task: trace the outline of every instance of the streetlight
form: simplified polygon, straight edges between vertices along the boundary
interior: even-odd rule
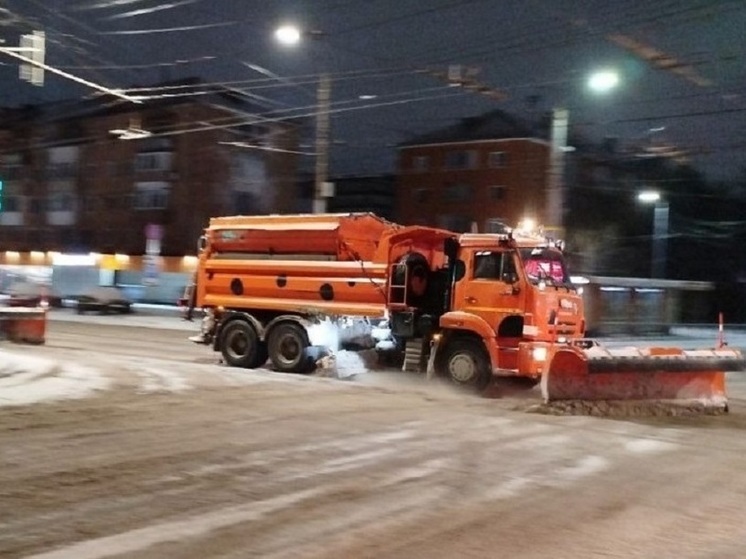
[[[546,230],[556,231],[557,236],[563,236],[563,219],[565,191],[564,185],[565,163],[565,153],[573,149],[567,145],[569,126],[569,110],[564,107],[555,107],[552,112],[552,118],[550,134],[550,160],[547,191],[547,216]],[[605,93],[613,89],[620,83],[619,74],[612,70],[603,70],[595,72],[588,77],[587,84],[588,88],[595,93]]]
[[[651,260],[651,278],[663,278],[665,275],[667,244],[669,221],[669,206],[668,202],[662,201],[660,193],[656,191],[646,190],[639,193],[637,198],[641,203],[654,204],[653,229],[653,244]]]
[[[301,33],[299,28],[291,24],[286,24],[277,28],[275,32],[275,38],[282,44],[289,46],[294,46],[298,44],[301,38]]]
[[[327,202],[329,197],[333,196],[333,184],[328,182],[329,156],[331,81],[329,73],[320,73],[316,97],[317,104],[316,111],[316,150],[314,190],[312,213],[325,213],[327,209]],[[276,28],[275,37],[282,45],[295,46],[300,42],[302,36],[307,35],[317,39],[323,34],[319,31],[303,32],[296,25],[288,24]]]
[[[593,91],[599,93],[604,93],[616,87],[619,83],[619,76],[617,72],[613,70],[601,70],[592,74],[588,79],[587,86]]]

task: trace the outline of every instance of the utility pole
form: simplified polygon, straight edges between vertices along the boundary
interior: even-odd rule
[[[325,73],[320,75],[317,91],[316,140],[315,180],[312,213],[327,213],[327,199],[333,195],[333,184],[328,182],[330,131],[330,112],[331,80],[329,74]]]
[[[316,95],[316,137],[314,191],[312,201],[312,210],[314,214],[327,212],[328,197],[334,197],[334,184],[328,181],[329,167],[330,131],[330,113],[331,79],[329,74],[324,71],[319,77]],[[317,30],[305,31],[291,24],[287,24],[277,28],[274,33],[275,37],[280,43],[290,46],[297,45],[304,35],[314,39],[320,39],[326,34]]]
[[[558,238],[563,238],[564,232],[565,180],[565,153],[567,146],[569,119],[569,111],[564,108],[555,108],[552,112],[550,154],[547,189],[547,212],[545,228],[550,231]]]

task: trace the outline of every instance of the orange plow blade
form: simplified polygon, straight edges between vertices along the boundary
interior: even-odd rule
[[[604,400],[665,401],[686,404],[695,402],[707,408],[727,409],[727,398],[725,388],[725,372],[743,370],[745,363],[740,351],[727,349],[687,350],[669,347],[637,348],[607,348],[594,344],[587,347],[568,346],[557,349],[552,358],[548,372],[543,375],[541,388],[544,401],[580,400],[595,401]]]

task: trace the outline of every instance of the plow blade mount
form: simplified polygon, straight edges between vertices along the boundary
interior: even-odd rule
[[[632,348],[606,348],[595,344],[588,347],[569,346],[558,349],[554,354],[548,371],[542,378],[542,394],[545,402],[568,400],[583,400],[594,401],[605,400],[668,401],[686,403],[696,402],[708,408],[727,408],[727,399],[725,389],[725,371],[744,370],[744,359],[739,351],[728,349],[684,350],[672,347]]]

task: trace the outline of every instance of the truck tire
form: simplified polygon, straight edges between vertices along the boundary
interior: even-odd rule
[[[263,349],[255,330],[250,324],[243,320],[231,320],[222,330],[220,337],[220,351],[226,363],[232,367],[253,368],[261,366],[267,361],[266,349]]]
[[[267,344],[269,357],[275,370],[286,373],[308,373],[314,366],[309,360],[305,350],[310,344],[306,331],[301,325],[293,322],[284,322],[272,328],[267,337]]]
[[[457,339],[449,343],[440,362],[440,371],[442,375],[448,378],[455,384],[476,392],[481,392],[486,389],[492,378],[488,356],[481,342],[473,339]]]

